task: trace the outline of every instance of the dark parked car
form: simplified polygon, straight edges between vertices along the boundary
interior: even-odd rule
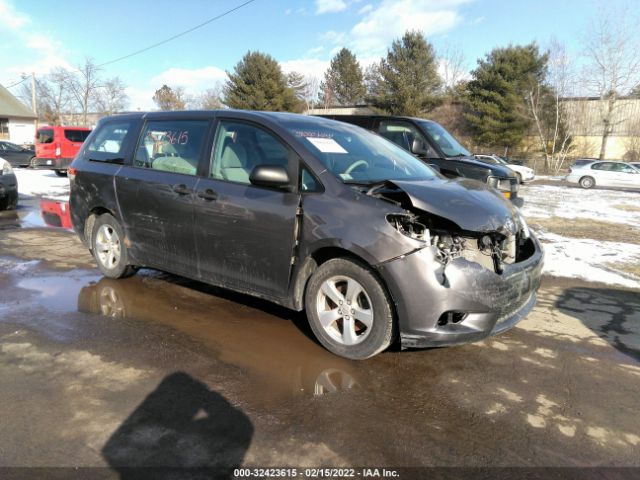
[[[0,211],[3,210],[12,209],[16,207],[18,199],[18,187],[17,180],[10,163],[2,158],[0,158]]]
[[[387,348],[398,336],[403,347],[440,346],[478,340],[512,327],[534,306],[543,257],[540,245],[517,210],[500,193],[479,182],[466,179],[446,179],[407,152],[375,134],[346,123],[295,114],[235,111],[187,112],[131,113],[102,119],[86,141],[69,169],[71,184],[70,208],[74,229],[93,254],[104,276],[115,278],[131,275],[140,267],[152,267],[266,299],[296,310],[306,310],[310,325],[321,344],[334,353],[353,359],[368,358]]]
[[[28,149],[7,141],[0,141],[0,156],[9,162],[14,167],[25,167],[29,166],[31,159],[35,157],[35,151],[32,149]]]
[[[429,165],[434,166],[445,176],[449,178],[465,177],[479,180],[492,186],[499,190],[516,205],[521,206],[523,202],[518,196],[519,182],[513,171],[502,165],[489,165],[478,160],[455,139],[449,132],[436,122],[418,118],[395,116],[328,115],[319,115],[325,118],[329,118],[357,125],[377,133],[412,153]]]

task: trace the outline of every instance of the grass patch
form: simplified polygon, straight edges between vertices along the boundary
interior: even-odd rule
[[[621,210],[635,212],[640,212],[640,206],[625,204],[617,204],[612,206],[615,208]]]
[[[640,244],[640,230],[629,225],[598,220],[578,219],[569,219],[558,217],[550,218],[528,217],[527,222],[533,230],[541,228],[549,232],[567,237],[587,239],[592,239],[598,241],[603,241]]]

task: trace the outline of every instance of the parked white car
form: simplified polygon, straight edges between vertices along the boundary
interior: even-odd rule
[[[478,154],[473,156],[484,163],[503,165],[514,171],[518,179],[519,183],[524,183],[535,179],[535,175],[533,169],[522,165],[510,164],[500,157],[494,154],[489,155],[483,154]]]
[[[578,166],[572,166],[569,173],[565,179],[570,183],[577,184],[586,189],[592,188],[596,186],[609,187],[617,187],[635,189],[640,189],[640,170],[628,163],[615,161],[596,161],[591,163]]]

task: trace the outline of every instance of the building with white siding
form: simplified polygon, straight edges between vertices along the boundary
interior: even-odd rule
[[[33,111],[22,103],[5,88],[0,85],[0,139],[8,140],[17,144],[33,144],[35,136],[37,118]]]

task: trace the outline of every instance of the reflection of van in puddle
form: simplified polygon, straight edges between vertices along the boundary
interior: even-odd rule
[[[125,318],[167,325],[194,338],[219,353],[219,357],[223,362],[247,369],[252,376],[267,383],[270,391],[312,395],[319,395],[352,389],[356,384],[353,364],[329,353],[306,336],[288,319],[279,317],[209,293],[205,294],[154,278],[138,276],[122,280],[102,279],[83,288],[78,296],[78,311],[92,313],[111,318]]]
[[[68,200],[63,200],[47,199],[43,198],[40,202],[40,207],[42,218],[47,226],[57,227],[71,229],[72,225],[69,209],[69,204]]]

